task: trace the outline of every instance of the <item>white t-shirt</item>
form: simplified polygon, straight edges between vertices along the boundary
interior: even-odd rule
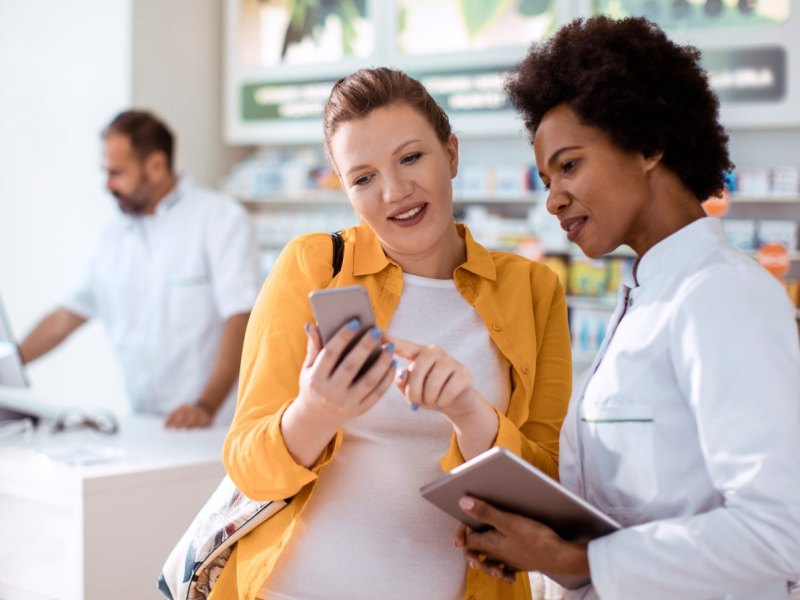
[[[254,230],[245,210],[225,196],[193,185],[182,177],[176,186],[159,204],[153,215],[133,216],[120,213],[102,231],[80,275],[61,303],[63,307],[87,319],[98,317],[104,322],[121,367],[129,399],[135,411],[164,415],[182,403],[196,401],[208,379],[216,357],[224,323],[231,316],[251,310],[261,284]],[[215,421],[224,422],[233,415],[235,384]]]
[[[654,246],[642,258],[636,271],[638,287],[622,290],[622,300],[587,384],[577,389],[562,428],[560,472],[561,482],[627,527],[621,531],[589,543],[589,559],[594,589],[575,592],[575,598],[656,599],[690,598],[767,599],[787,598],[786,581],[800,576],[800,351],[793,309],[777,281],[749,257],[727,244],[720,221],[705,217],[685,227]]]
[[[462,552],[452,545],[459,523],[419,496],[419,487],[442,474],[438,461],[447,452],[453,428],[443,415],[424,409],[413,411],[394,384],[374,408],[345,424],[343,443],[336,458],[322,470],[315,490],[273,572],[258,596],[270,600],[328,600],[336,597],[351,600],[463,600],[465,585],[465,564]],[[476,387],[490,403],[505,413],[510,397],[510,365],[493,343],[478,314],[459,293],[452,280],[436,280],[405,274],[403,293],[387,333],[422,344],[437,344],[470,369]],[[398,357],[399,369],[406,364]]]

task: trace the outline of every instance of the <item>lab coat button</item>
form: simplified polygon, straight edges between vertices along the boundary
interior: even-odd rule
[[[492,325],[492,329],[497,332],[501,331],[502,329],[502,328],[501,324],[497,323],[495,323]]]
[[[526,375],[530,373],[530,367],[526,365],[522,367],[522,373]]]

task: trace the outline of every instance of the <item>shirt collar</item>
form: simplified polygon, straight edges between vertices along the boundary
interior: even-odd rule
[[[175,184],[168,194],[163,198],[161,200],[156,207],[155,214],[160,215],[167,212],[179,202],[184,196],[186,187],[188,187],[189,182],[187,177],[178,175]]]
[[[378,238],[370,227],[365,223],[361,223],[356,228],[354,255],[354,276],[362,276],[378,273],[390,264],[396,264],[386,256]],[[456,225],[459,236],[463,238],[466,246],[466,260],[460,267],[486,279],[496,280],[496,268],[490,252],[474,240],[468,228],[462,224]]]
[[[725,241],[725,234],[721,221],[717,218],[703,217],[685,226],[659,242],[638,259],[634,272],[636,285],[640,286],[665,271],[674,271],[674,267],[684,265],[691,261],[700,249],[711,244],[717,244]]]

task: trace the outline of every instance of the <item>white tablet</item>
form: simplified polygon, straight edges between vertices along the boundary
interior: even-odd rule
[[[584,542],[613,532],[621,528],[620,524],[591,505],[533,466],[504,448],[495,447],[479,455],[419,489],[422,496],[452,516],[476,530],[487,529],[486,525],[476,521],[460,509],[457,502],[466,494],[487,502],[505,511],[530,517],[550,527],[566,540]],[[589,583],[589,579],[550,577],[569,588],[573,589]]]

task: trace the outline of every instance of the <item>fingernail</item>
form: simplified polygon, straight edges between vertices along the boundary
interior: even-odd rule
[[[399,381],[401,381],[405,376],[407,372],[407,370],[408,369],[404,368],[397,373],[396,378]]]
[[[304,326],[305,332],[308,334],[310,331],[310,323],[305,323]]]
[[[354,331],[358,328],[359,324],[359,320],[357,319],[352,319],[352,320],[348,322],[347,327],[350,332]]]
[[[390,364],[390,368],[392,369],[396,368],[397,364],[397,361],[394,359],[393,359]]]
[[[372,330],[370,334],[373,339],[377,340],[381,337],[381,333],[382,333],[380,329],[376,327]]]
[[[459,506],[463,509],[467,510],[471,510],[474,506],[474,501],[471,499],[466,497],[462,497],[459,501]]]
[[[394,350],[395,346],[393,342],[389,342],[385,348],[388,353],[392,353]]]
[[[481,566],[477,563],[478,562],[471,559],[468,561],[471,568],[477,569]]]
[[[417,411],[419,408],[419,404],[417,403],[411,403],[411,405],[410,406],[412,411]]]

